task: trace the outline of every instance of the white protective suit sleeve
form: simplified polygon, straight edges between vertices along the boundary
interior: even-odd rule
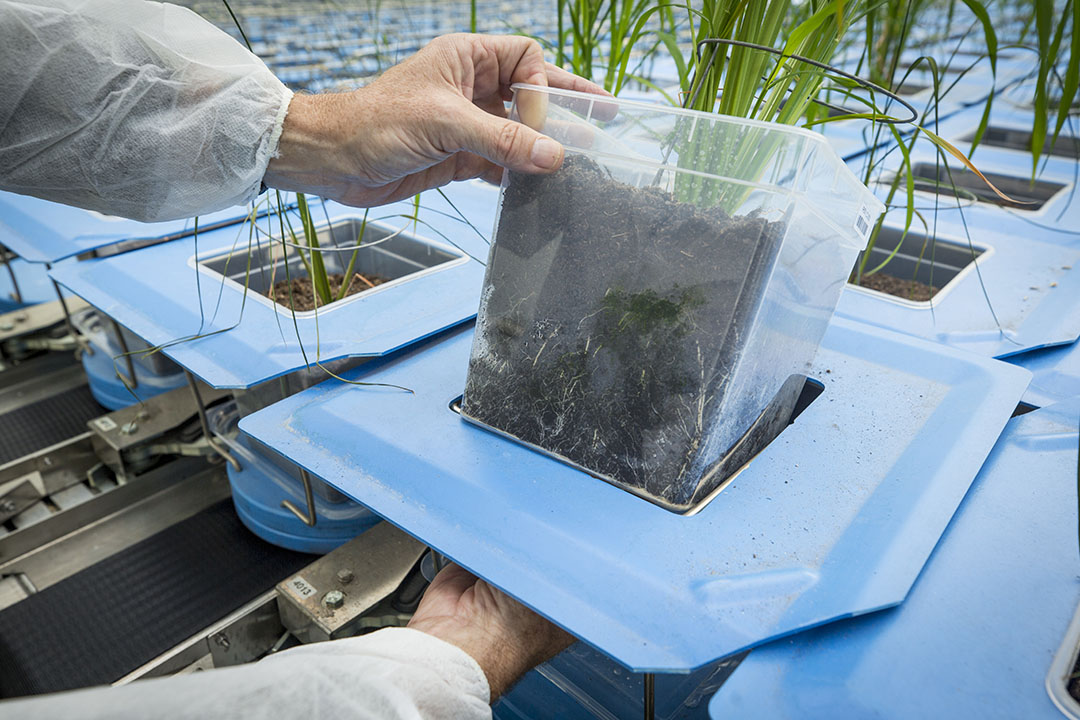
[[[223,717],[231,720],[305,718],[328,720],[490,720],[489,685],[481,668],[465,651],[425,633],[405,628],[389,628],[365,636],[303,646],[279,653],[256,663],[174,677],[140,681],[118,688],[99,688],[0,703],[0,715],[21,720],[54,720],[61,717],[85,720],[204,720]]]
[[[184,218],[247,202],[255,196],[277,143],[292,94],[258,58],[231,37],[186,8],[142,0],[0,0],[0,149],[0,189],[144,221]]]

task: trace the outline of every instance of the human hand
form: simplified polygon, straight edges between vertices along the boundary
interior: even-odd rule
[[[549,659],[571,644],[574,638],[503,593],[456,565],[447,565],[435,578],[428,588],[408,627],[427,633],[461,648],[478,662],[488,679],[492,704],[522,675],[536,665]]]
[[[553,172],[562,164],[563,148],[555,141],[522,124],[507,120],[503,103],[512,97],[511,85],[518,82],[605,94],[598,86],[544,61],[540,44],[524,37],[457,34],[439,37],[411,57],[388,70],[371,85],[349,93],[293,96],[285,119],[277,156],[270,161],[263,182],[279,189],[307,192],[359,207],[386,204],[456,180],[481,177],[497,182],[504,167],[527,173]]]

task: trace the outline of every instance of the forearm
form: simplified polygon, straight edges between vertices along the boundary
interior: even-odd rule
[[[0,188],[104,212],[145,220],[164,220],[209,212],[248,200],[255,195],[275,147],[291,94],[261,62],[230,37],[186,9],[140,0],[28,0],[0,4],[0,55],[6,68],[20,68],[0,79]]]
[[[257,663],[179,677],[142,681],[120,688],[101,688],[0,704],[0,714],[27,720],[75,717],[85,720],[139,720],[151,716],[165,720],[201,720],[214,717],[235,719],[297,716],[348,717],[393,720],[419,717],[428,720],[485,720],[491,717],[486,679],[478,664],[458,648],[419,632],[406,629],[391,629],[358,638],[308,645],[283,652]]]

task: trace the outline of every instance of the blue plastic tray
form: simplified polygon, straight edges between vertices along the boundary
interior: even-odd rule
[[[710,708],[713,718],[925,718],[929,717],[1062,718],[1047,693],[1046,680],[1053,655],[1061,643],[1080,597],[1077,575],[1077,427],[1080,399],[1012,419],[905,603],[899,608],[813,630],[754,650],[713,698]]]
[[[800,629],[898,604],[907,592],[1029,382],[1030,374],[1016,367],[845,320],[831,324],[811,373],[826,385],[823,394],[717,498],[693,517],[678,516],[552,459],[462,421],[449,407],[463,389],[472,333],[468,327],[351,373],[351,377],[408,386],[414,393],[328,381],[243,419],[241,429],[635,671],[687,671],[745,648]]]
[[[193,237],[119,255],[53,269],[54,279],[153,345],[169,344],[164,353],[213,387],[244,388],[306,366],[291,315],[244,293],[242,285],[224,284],[207,272],[200,276],[202,300],[200,308]],[[466,251],[461,262],[449,263],[427,274],[353,298],[314,317],[298,318],[297,323],[309,363],[351,356],[380,356],[476,315],[488,246],[480,234],[491,234],[499,189],[479,182],[457,184],[446,191],[460,211],[474,224],[476,230],[464,223],[437,193],[425,193],[420,218],[431,225],[419,224],[416,234],[454,250],[452,243]],[[244,263],[249,232],[246,226],[236,226],[199,236],[198,257],[205,258],[236,248],[235,263]],[[369,219],[413,213],[411,201],[372,210]],[[362,218],[364,211],[327,202],[329,219]],[[409,222],[396,216],[383,222],[394,230]],[[312,206],[316,224],[326,223],[321,207]],[[175,342],[201,332],[202,338]],[[276,222],[271,231],[278,236]]]
[[[155,223],[146,223],[102,214],[14,193],[0,192],[0,245],[6,246],[22,258],[31,262],[54,263],[62,259],[131,239],[154,239],[169,236],[183,236],[193,232],[193,219],[188,219]],[[241,207],[235,207],[200,217],[200,227],[244,217],[249,210]]]
[[[984,203],[971,203],[960,212],[953,198],[941,195],[936,228],[937,238],[968,246],[965,222],[972,244],[987,251],[929,303],[915,303],[849,285],[836,308],[839,314],[984,355],[998,358],[1049,346],[1074,343],[1080,335],[1080,234],[1071,231],[1080,231],[1080,192],[1072,193],[1076,166],[1063,158],[1052,158],[1039,178],[1057,181],[1067,186],[1038,211],[1006,209]],[[985,146],[976,151],[981,170],[1030,177],[1030,156],[1020,152]],[[934,195],[918,192],[917,204],[931,221]],[[894,208],[886,219],[891,226],[903,228],[904,210]],[[912,162],[934,162],[933,152],[919,149],[912,153]],[[973,130],[978,122],[978,113],[972,113],[961,127]],[[883,200],[887,192],[881,185],[874,189]],[[912,231],[922,232],[922,226],[916,221]],[[968,145],[957,141],[957,146],[966,151]]]
[[[1080,343],[1044,348],[1012,356],[1006,360],[1011,363],[1029,370],[1033,375],[1032,381],[1024,395],[1024,402],[1040,407],[1056,403],[1068,399],[1080,396]]]

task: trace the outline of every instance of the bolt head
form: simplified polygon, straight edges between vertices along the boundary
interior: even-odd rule
[[[131,435],[135,433],[138,428],[138,424],[134,421],[130,421],[121,426],[120,432],[125,435]]]
[[[342,569],[337,572],[337,578],[340,583],[344,584],[348,584],[352,582],[354,578],[353,572],[349,569]]]
[[[0,322],[0,331],[7,332],[13,330],[15,326],[13,322],[8,321]]]
[[[342,607],[345,597],[343,592],[336,590],[331,590],[324,595],[321,602],[327,607],[331,609],[336,609]]]
[[[138,420],[144,421],[150,418],[150,413],[148,409],[142,408],[137,412],[136,417],[137,421]]]
[[[9,513],[14,511],[16,507],[15,501],[10,500],[6,500],[0,503],[0,512]]]

